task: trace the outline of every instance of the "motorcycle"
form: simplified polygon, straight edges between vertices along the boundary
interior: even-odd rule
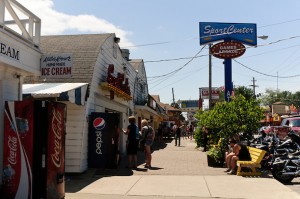
[[[279,146],[273,148],[273,153],[270,168],[272,174],[275,179],[282,183],[290,183],[295,177],[299,177],[300,175],[300,137],[292,131],[288,132],[288,136],[292,142],[288,141],[284,142],[285,147],[281,147],[283,143]],[[285,144],[289,143],[288,145]]]

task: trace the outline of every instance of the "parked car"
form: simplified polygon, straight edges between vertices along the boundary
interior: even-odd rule
[[[284,118],[282,121],[280,126],[289,126],[295,133],[300,134],[300,117],[287,117],[289,118]]]

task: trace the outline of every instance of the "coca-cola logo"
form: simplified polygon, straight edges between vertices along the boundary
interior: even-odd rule
[[[9,152],[8,161],[10,164],[14,165],[16,164],[17,148],[17,138],[15,137],[8,136],[8,144]]]
[[[57,110],[53,109],[52,112],[53,116],[52,121],[52,131],[54,135],[54,147],[52,155],[51,153],[51,158],[53,163],[56,167],[60,167],[61,165],[61,158],[60,156],[62,148],[62,137],[63,131],[62,127],[63,119],[64,119],[61,113]]]

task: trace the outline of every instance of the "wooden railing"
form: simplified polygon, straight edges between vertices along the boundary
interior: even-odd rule
[[[0,0],[0,25],[3,29],[13,33],[17,36],[29,42],[32,42],[35,46],[39,46],[40,41],[41,27],[41,22],[40,18],[39,18],[15,0]],[[7,10],[9,12],[4,12]]]

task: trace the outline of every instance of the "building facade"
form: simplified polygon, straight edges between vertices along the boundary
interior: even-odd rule
[[[119,115],[119,128],[126,129],[128,124],[127,117],[134,114],[134,99],[140,102],[144,100],[139,93],[148,94],[147,89],[147,85],[140,81],[142,76],[146,80],[144,65],[139,63],[135,68],[130,63],[128,50],[120,49],[118,45],[119,39],[115,34],[96,34],[94,35],[73,35],[45,36],[41,37],[41,49],[44,53],[44,57],[61,57],[67,54],[72,58],[71,75],[62,77],[60,76],[52,77],[43,76],[39,77],[33,76],[26,79],[26,83],[86,83],[88,86],[85,93],[81,93],[81,96],[85,96],[85,102],[82,104],[75,104],[68,101],[67,116],[66,155],[66,172],[82,172],[87,170],[88,144],[89,117],[92,112],[107,113],[115,113]],[[121,155],[125,155],[127,136],[120,132],[119,145]]]
[[[40,28],[41,20],[17,2],[13,1],[3,0],[0,3],[0,39],[1,37],[0,46],[0,147],[0,183],[2,183],[3,159],[4,113],[4,105],[5,101],[14,101],[22,99],[22,86],[24,77],[28,75],[40,75],[40,64],[41,52],[39,48]],[[25,13],[26,18],[20,20],[17,15],[12,19],[8,16],[15,12],[21,12]]]

